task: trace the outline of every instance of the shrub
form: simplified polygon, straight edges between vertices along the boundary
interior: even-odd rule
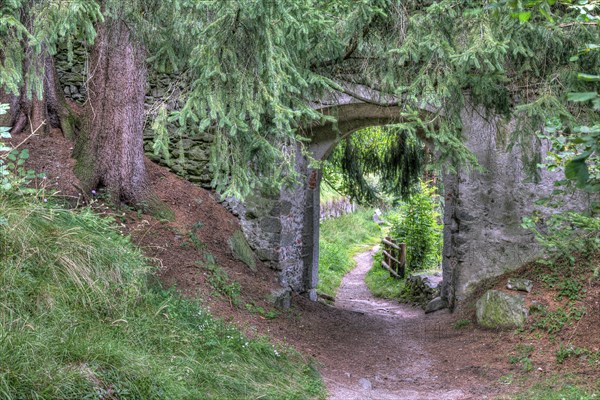
[[[392,224],[390,231],[392,237],[405,243],[407,247],[407,270],[416,271],[438,267],[441,261],[442,235],[443,226],[438,221],[440,216],[439,209],[439,203],[434,189],[429,187],[426,182],[421,182],[419,191],[413,194],[406,202],[401,205],[398,213],[392,213],[388,218]]]

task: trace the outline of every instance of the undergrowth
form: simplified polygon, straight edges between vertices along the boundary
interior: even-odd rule
[[[560,375],[551,377],[534,385],[523,393],[516,395],[514,400],[590,400],[598,398],[600,386],[600,380],[593,382],[589,382],[584,388],[581,384],[581,378],[577,378],[570,376]]]
[[[380,239],[381,231],[378,225],[372,219],[373,211],[370,209],[362,209],[354,213],[323,221],[320,226],[319,257],[319,276],[318,291],[328,295],[334,297],[344,275],[355,266],[354,255],[375,245]]]
[[[246,398],[299,399],[324,397],[323,385],[315,369],[297,353],[273,345],[263,338],[249,339],[232,326],[215,319],[196,302],[184,299],[172,292],[150,287],[145,283],[152,270],[138,249],[124,236],[114,229],[112,221],[98,216],[87,208],[75,212],[7,192],[0,192],[0,369],[0,399],[239,399]]]

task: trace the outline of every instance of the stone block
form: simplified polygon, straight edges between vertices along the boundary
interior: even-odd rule
[[[271,233],[277,233],[281,231],[281,222],[278,218],[272,217],[266,217],[261,220],[260,225],[260,230],[261,228],[264,232]]]
[[[280,288],[272,291],[271,292],[268,298],[269,302],[270,302],[276,307],[280,309],[289,309],[291,305],[291,288]]]
[[[524,305],[524,297],[520,295],[514,295],[495,290],[489,290],[476,302],[476,314],[478,324],[484,327],[491,328],[513,328],[522,327],[526,321],[528,313]]]

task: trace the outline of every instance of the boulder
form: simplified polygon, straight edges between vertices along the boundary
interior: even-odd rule
[[[519,278],[508,278],[507,289],[519,291],[531,292],[531,291],[533,287],[533,283],[531,280]]]
[[[439,297],[436,297],[427,304],[425,308],[425,313],[429,313],[444,309],[448,307],[448,304],[446,300],[438,296]]]
[[[484,327],[491,328],[509,328],[522,327],[526,321],[528,312],[524,305],[524,297],[521,295],[514,295],[495,290],[489,290],[476,302],[476,314],[478,324]]]

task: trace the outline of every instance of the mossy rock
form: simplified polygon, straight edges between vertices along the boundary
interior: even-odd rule
[[[253,271],[257,271],[255,256],[253,251],[250,247],[242,231],[237,229],[228,241],[235,258],[243,262]]]
[[[479,325],[489,328],[514,328],[521,327],[525,324],[527,317],[527,311],[524,305],[524,297],[520,295],[514,295],[495,290],[489,290],[476,302],[476,309],[477,321]]]

